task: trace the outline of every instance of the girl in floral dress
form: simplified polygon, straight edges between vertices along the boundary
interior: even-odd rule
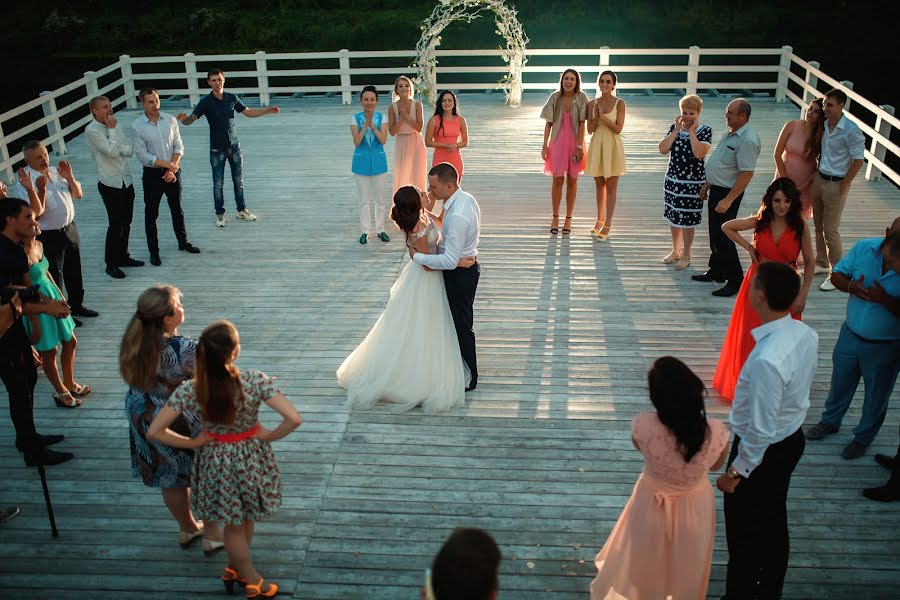
[[[195,458],[193,508],[200,518],[221,523],[225,529],[225,547],[230,561],[221,577],[228,592],[233,592],[235,583],[245,588],[247,598],[268,598],[277,595],[279,585],[265,582],[255,568],[250,553],[255,521],[273,515],[281,505],[281,481],[271,443],[286,436],[303,422],[293,405],[275,388],[272,378],[258,371],[240,371],[234,363],[240,351],[239,334],[231,322],[219,321],[205,328],[198,342],[195,380],[182,383],[150,426],[148,437],[176,447],[199,449]],[[167,429],[184,411],[193,411],[201,416],[205,430],[194,440]],[[260,405],[263,401],[284,417],[280,425],[271,431],[258,422]]]

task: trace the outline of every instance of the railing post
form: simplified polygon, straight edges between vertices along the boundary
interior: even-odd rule
[[[48,96],[48,99],[41,105],[45,117],[52,117],[51,121],[47,123],[48,132],[51,138],[59,133],[59,139],[51,143],[55,154],[59,156],[66,154],[65,142],[61,134],[62,130],[61,124],[58,117],[55,99],[50,94],[52,93],[48,91],[44,91],[39,94],[41,97]]]
[[[785,102],[789,79],[788,74],[790,71],[792,61],[790,56],[793,50],[791,46],[783,46],[780,60],[775,97],[776,102],[782,103]]]
[[[265,51],[258,51],[255,53],[256,61],[256,65],[259,93],[259,99],[261,106],[268,106],[270,103],[270,96],[268,80],[267,63]]]
[[[880,114],[876,117],[875,128],[885,139],[890,139],[890,136],[892,128],[889,122],[885,121]],[[886,156],[886,148],[877,142],[877,139],[873,137],[870,148],[870,152],[883,163]],[[871,162],[867,163],[865,179],[875,181],[881,179],[882,172]],[[886,113],[890,115],[894,115],[895,111],[894,107],[890,105],[883,105],[879,107]]]
[[[805,81],[808,85],[817,90],[818,80],[818,76],[813,73],[810,69],[806,69]],[[804,88],[802,97],[804,105],[808,106],[812,101],[818,97],[818,93],[811,92]],[[817,61],[809,61],[810,68],[820,69],[820,63]],[[801,107],[801,118],[803,118],[803,114],[804,107]]]
[[[599,56],[599,62],[600,72],[604,71],[606,66],[607,68],[610,64],[610,52],[604,52],[605,50],[609,50],[609,46],[601,46],[600,48],[601,52]],[[599,75],[595,82],[595,96],[599,96],[599,88],[596,82],[599,81]]]
[[[4,138],[4,132],[3,134],[2,124],[0,124],[0,147],[0,160],[7,162],[10,158],[10,156],[7,144]],[[8,180],[12,181],[14,176],[12,165],[8,164],[4,171],[4,173]]]
[[[88,71],[83,74],[87,80],[85,85],[86,85],[87,96],[90,101],[92,99],[98,95],[98,84],[95,72],[93,71]]]
[[[349,105],[352,103],[352,97],[349,52],[349,49],[340,49],[339,54],[340,84],[342,97],[342,104]]]
[[[851,81],[844,80],[839,82],[848,89],[853,90],[855,84]],[[852,100],[848,97],[844,107],[844,111],[849,111],[850,105]]]
[[[698,72],[695,68],[699,66],[700,56],[700,48],[697,46],[691,46],[689,49],[687,78],[687,94],[697,94]]]
[[[199,85],[197,77],[196,61],[196,57],[194,53],[185,53],[185,69],[187,80],[187,84],[189,99],[191,106],[195,106],[199,101]]]
[[[132,69],[131,67],[130,56],[126,54],[119,57],[120,61],[120,66],[122,77],[122,81],[127,108],[132,109],[137,107],[136,97],[137,93],[135,88]]]

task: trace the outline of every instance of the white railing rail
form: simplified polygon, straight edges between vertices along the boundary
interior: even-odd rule
[[[258,95],[261,105],[268,105],[273,95],[303,93],[340,94],[344,104],[351,104],[353,92],[369,82],[370,75],[413,74],[414,50],[384,51],[352,51],[344,49],[336,52],[231,54],[146,57],[123,56],[116,62],[96,72],[87,72],[82,78],[0,115],[0,171],[11,180],[14,166],[22,160],[21,143],[48,129],[43,141],[58,155],[65,154],[65,137],[83,128],[91,119],[88,103],[92,97],[115,91],[113,106],[137,107],[136,91],[149,85],[157,88],[161,96],[186,96],[194,106],[204,92],[207,69],[227,63],[229,79],[254,80],[254,85],[229,87],[235,94]],[[594,90],[596,76],[616,59],[613,69],[619,74],[631,74],[617,84],[620,90],[670,90],[678,93],[729,90],[771,93],[779,103],[789,99],[804,110],[810,100],[821,95],[820,84],[844,90],[854,110],[848,114],[872,140],[867,153],[866,179],[879,179],[882,174],[900,186],[900,176],[884,162],[888,153],[900,158],[900,147],[889,139],[893,128],[900,128],[893,107],[876,105],[852,90],[852,82],[839,82],[818,69],[818,63],[805,61],[794,55],[791,47],[752,49],[701,48],[696,46],[684,49],[528,49],[529,64],[523,68],[523,90],[553,90],[559,83],[550,76],[572,66],[582,72],[586,90]],[[440,87],[458,90],[494,90],[507,70],[499,50],[437,50],[437,57],[451,59],[454,64],[437,65],[435,71]],[[44,116],[7,133],[4,124],[40,107]],[[656,57],[662,64],[627,64],[630,57]],[[59,107],[57,98],[80,91],[77,98]],[[870,126],[858,114],[861,110],[875,116],[875,126]],[[100,87],[99,79],[118,71],[119,78]],[[284,78],[316,78],[312,83],[299,85]],[[72,114],[78,117],[64,126],[60,118]],[[392,85],[383,83],[376,87],[387,92]],[[308,69],[287,63],[306,63]],[[496,64],[484,66],[485,59],[493,60]],[[477,58],[479,65],[463,64]],[[372,61],[382,61],[383,66],[371,66]],[[799,95],[790,88],[799,85]],[[746,73],[747,80],[734,76]],[[794,73],[797,66],[804,76]]]

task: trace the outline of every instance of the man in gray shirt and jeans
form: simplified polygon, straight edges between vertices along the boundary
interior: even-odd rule
[[[743,278],[743,271],[734,243],[722,232],[722,226],[726,221],[736,218],[744,192],[753,176],[760,150],[760,137],[749,124],[751,109],[750,103],[746,99],[738,98],[728,104],[725,116],[728,131],[706,162],[706,181],[700,189],[700,198],[708,201],[708,218],[711,255],[709,259],[708,270],[703,274],[691,276],[694,281],[707,281],[726,282],[725,286],[711,293],[715,296],[728,298],[739,291]]]

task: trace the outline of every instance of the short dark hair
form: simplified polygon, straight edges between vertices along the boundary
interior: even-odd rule
[[[883,251],[887,251],[888,255],[895,258],[900,258],[900,231],[892,231],[886,235],[879,248]]]
[[[25,200],[13,197],[7,197],[0,200],[0,230],[4,230],[7,224],[7,219],[10,218],[17,219],[24,208],[29,208],[30,204]]]
[[[30,140],[26,142],[22,145],[22,150],[23,156],[26,152],[38,149],[43,143],[39,140]]]
[[[502,557],[499,548],[491,535],[483,530],[475,528],[458,528],[452,532],[434,559],[432,566],[432,588],[436,600],[488,600],[493,592],[499,588],[498,569]]]
[[[144,97],[150,94],[154,93],[158,94],[158,92],[155,88],[151,87],[147,87],[140,90],[138,94],[139,100],[143,102]]]
[[[758,266],[755,280],[757,287],[763,291],[769,308],[774,311],[779,312],[788,310],[797,298],[801,285],[800,277],[795,269],[785,263],[773,262],[765,262]]]
[[[833,98],[838,104],[842,105],[846,104],[847,100],[847,94],[840,90],[835,88],[830,90],[824,94],[825,99]]]
[[[377,88],[373,85],[366,85],[361,89],[360,94],[360,99],[362,99],[362,96],[367,92],[372,92],[375,96],[377,100],[378,98],[378,93]]]
[[[429,176],[435,176],[442,183],[454,183],[458,184],[459,180],[459,175],[455,167],[451,164],[447,162],[442,162],[432,167],[429,171]]]
[[[743,98],[736,98],[737,104],[738,113],[746,115],[749,120],[752,111],[752,107],[749,101]]]
[[[90,100],[89,107],[92,111],[96,106],[97,104],[103,101],[109,101],[108,97],[104,96],[101,95],[93,98]]]
[[[214,68],[210,70],[209,70],[207,74],[207,79],[215,75],[220,75],[224,76],[225,75],[223,70],[219,68]]]

